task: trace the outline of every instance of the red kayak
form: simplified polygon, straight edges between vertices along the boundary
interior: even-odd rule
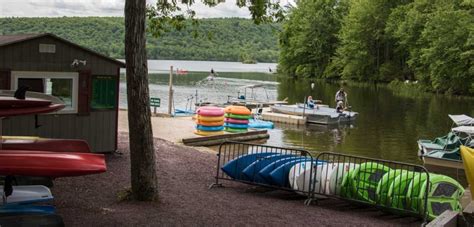
[[[11,151],[5,150],[0,153],[0,175],[6,176],[10,175],[19,176],[27,176],[50,177],[54,178],[63,177],[68,177],[102,173],[106,171],[106,165],[104,155],[100,154],[82,153],[63,153],[40,151],[23,151],[15,150]]]
[[[40,151],[63,152],[91,153],[89,146],[87,142],[83,140],[67,139],[53,139],[37,138],[27,139],[19,137],[19,139],[12,139],[10,138],[2,140],[0,147],[5,150],[19,150]],[[4,151],[0,150],[0,153]]]
[[[48,113],[57,111],[63,109],[66,105],[58,103],[54,103],[51,101],[46,99],[32,98],[27,98],[23,100],[21,99],[17,99],[13,97],[4,96],[0,96],[0,117],[4,117],[24,115],[30,115]]]

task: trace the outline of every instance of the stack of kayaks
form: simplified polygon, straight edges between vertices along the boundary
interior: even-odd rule
[[[247,131],[249,127],[249,119],[252,118],[250,110],[244,106],[229,106],[225,108],[225,129],[227,132],[238,133],[243,132],[247,132]]]
[[[447,176],[435,174],[429,174],[429,183],[425,173],[415,172],[391,168],[381,163],[369,162],[357,164],[353,163],[330,163],[321,160],[317,161],[309,157],[271,152],[261,152],[242,155],[226,163],[221,169],[232,179],[245,182],[272,186],[282,188],[290,188],[301,194],[306,195],[313,192],[318,196],[334,195],[352,200],[362,201],[371,204],[376,204],[395,212],[407,211],[418,213],[427,210],[429,219],[433,219],[447,210],[461,211],[460,199],[464,192],[463,187],[455,180]],[[427,208],[423,202],[427,198]]]
[[[54,199],[49,188],[42,185],[12,185],[14,181],[12,176],[20,177],[24,176],[29,177],[51,178],[77,176],[89,174],[101,173],[106,171],[104,155],[100,154],[91,154],[88,144],[83,140],[44,139],[36,137],[1,137],[0,158],[0,176],[4,176],[0,194],[4,198],[0,204],[0,226],[64,226],[61,217],[55,214],[55,206],[46,204]],[[26,97],[19,99],[9,96],[15,92],[8,91],[0,91],[0,117],[10,117],[22,115],[28,115],[54,112],[65,107],[62,101],[52,96],[36,93],[26,93]]]
[[[205,136],[219,135],[224,134],[224,111],[222,108],[209,106],[200,107],[196,112],[197,113],[196,122],[197,124],[195,134]]]
[[[294,170],[294,166],[301,164],[309,166],[316,166],[323,163],[321,162],[316,162],[309,157],[287,154],[268,152],[260,153],[246,154],[238,157],[228,162],[221,168],[223,172],[233,179],[261,184],[273,185],[273,186],[290,188],[293,183],[293,178],[295,174]]]
[[[429,174],[429,184],[427,181],[427,174],[397,169],[393,169],[380,163],[372,162],[358,164],[350,163],[323,163],[315,168],[301,163],[293,166],[291,170],[289,179],[291,187],[296,190],[302,191],[307,193],[311,190],[318,194],[329,195],[335,195],[353,200],[361,201],[389,208],[393,211],[402,210],[406,210],[418,213],[423,211],[425,206],[422,201],[428,196],[428,204],[427,210],[430,219],[433,219],[442,213],[447,210],[461,211],[460,200],[464,192],[463,187],[455,180],[447,176],[435,174]],[[426,193],[426,188],[430,186],[428,195]]]

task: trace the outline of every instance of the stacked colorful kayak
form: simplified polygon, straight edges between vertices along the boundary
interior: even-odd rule
[[[196,112],[197,113],[196,122],[197,124],[195,134],[205,136],[219,135],[224,134],[224,111],[222,108],[209,106],[200,107]]]
[[[247,132],[247,131],[249,127],[249,119],[252,118],[250,110],[244,106],[229,106],[225,108],[225,131],[235,133],[243,132]]]

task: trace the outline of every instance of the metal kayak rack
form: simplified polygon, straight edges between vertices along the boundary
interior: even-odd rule
[[[223,143],[219,146],[215,182],[208,188],[223,187],[222,181],[232,181],[269,188],[294,192],[306,197],[305,205],[315,204],[322,199],[335,198],[353,203],[366,205],[396,214],[422,218],[425,224],[428,220],[428,201],[430,189],[430,175],[424,166],[406,163],[331,152],[323,152],[315,154],[303,149],[281,147],[229,141]]]

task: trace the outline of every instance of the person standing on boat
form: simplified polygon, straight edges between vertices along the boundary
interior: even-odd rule
[[[347,102],[347,94],[344,90],[343,88],[340,88],[337,92],[335,96],[335,100],[336,104],[337,105],[340,100],[343,104],[343,109],[346,106]]]

